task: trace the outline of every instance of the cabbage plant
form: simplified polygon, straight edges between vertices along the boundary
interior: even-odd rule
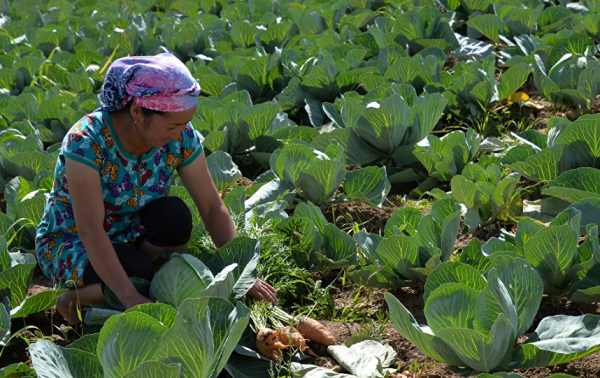
[[[443,69],[447,56],[441,48],[434,46],[427,47],[411,57],[401,45],[396,43],[391,43],[381,49],[376,63],[380,74],[369,72],[358,78],[359,82],[369,93],[364,97],[372,101],[377,94],[390,88],[390,83],[395,84],[400,87],[412,86],[418,94],[422,92],[424,86],[438,80],[439,72]],[[339,127],[343,127],[343,122],[340,122],[339,109],[335,109],[328,103],[323,103],[323,110]],[[410,11],[400,16],[401,17],[413,11]],[[336,105],[340,99],[336,99]],[[378,100],[383,100],[384,96]],[[410,103],[409,99],[405,98]]]
[[[439,47],[447,53],[458,47],[459,43],[447,20],[443,18],[438,9],[431,7],[421,7],[408,10],[397,17],[392,29],[392,32],[397,34],[395,41],[402,46],[409,46],[411,51],[414,53],[418,52],[428,47]]]
[[[35,241],[36,229],[42,218],[49,192],[53,184],[53,177],[49,172],[45,170],[41,172],[31,181],[21,176],[15,177],[6,183],[4,191],[4,197],[6,201],[6,213],[0,212],[0,235],[4,234],[10,245],[29,250],[35,250]]]
[[[479,225],[484,226],[489,224],[495,220],[501,213],[511,206],[516,186],[520,178],[519,174],[511,173],[502,179],[502,172],[498,166],[491,164],[486,168],[474,163],[466,166],[461,175],[456,175],[451,179],[451,197],[463,205],[466,209],[464,216],[464,220],[465,232],[473,232]],[[446,198],[450,196],[440,190],[434,190],[431,194],[439,198]]]
[[[442,261],[448,261],[452,254],[460,226],[460,207],[452,198],[438,200],[432,207],[430,213],[424,216],[415,208],[407,207],[395,212],[386,224],[384,237],[362,231],[355,234],[354,238],[361,250],[366,264],[361,264],[349,273],[349,277],[354,281],[366,286],[383,288],[407,286],[412,282],[424,282],[432,270]]]
[[[427,325],[419,325],[403,304],[390,293],[384,294],[394,325],[398,332],[431,358],[449,365],[451,370],[468,374],[483,372],[507,371],[512,369],[556,365],[586,356],[600,350],[600,315],[585,315],[576,317],[560,315],[544,318],[533,333],[523,343],[518,343],[518,338],[527,331],[533,322],[542,298],[543,282],[532,266],[523,259],[506,256],[498,256],[482,276],[474,267],[458,262],[441,263],[430,275],[425,286],[425,306],[424,311]]]
[[[352,237],[327,221],[319,208],[310,202],[299,204],[296,208],[293,216],[280,221],[275,228],[278,233],[289,236],[289,243],[292,256],[298,265],[313,271],[332,269],[341,269],[356,264],[358,260],[357,248]]]
[[[600,117],[596,115],[583,115],[574,122],[558,117],[553,117],[548,124],[548,135],[542,135],[536,131],[531,131],[523,137],[530,143],[511,149],[503,159],[509,167],[531,180],[536,181],[550,182],[569,170],[581,167],[589,167],[600,168],[600,152],[596,147],[600,142]]]
[[[427,147],[416,146],[413,153],[428,171],[430,176],[441,181],[449,181],[456,175],[462,173],[464,167],[475,158],[482,138],[480,135],[476,135],[473,130],[469,128],[466,133],[457,130],[447,134],[441,138],[434,135],[427,135],[428,144]]]
[[[212,297],[203,297],[184,300],[177,309],[164,304],[151,304],[139,305],[109,319],[99,333],[86,336],[65,348],[46,340],[40,340],[30,345],[31,361],[39,378],[53,378],[88,377],[92,378],[151,377],[177,378],[181,377],[216,378],[223,369],[249,322],[250,310],[239,302],[235,305],[222,298]]]
[[[65,291],[63,290],[52,290],[41,292],[32,296],[27,295],[37,263],[36,259],[32,254],[20,252],[9,252],[7,241],[0,235],[0,346],[6,346],[10,342],[11,336],[11,319],[22,317],[48,309],[54,306],[57,297]]]
[[[323,133],[310,143],[324,153],[332,142],[344,147],[345,162],[351,166],[369,163],[382,158],[389,158],[404,147],[412,149],[414,145],[424,139],[435,127],[442,115],[447,101],[439,94],[424,95],[417,97],[414,88],[408,85],[398,86],[394,84],[389,88],[385,90],[375,97],[368,95],[360,100],[349,96],[343,98],[340,115],[332,114],[333,119],[339,127],[327,133]]]
[[[459,260],[471,265],[481,271],[488,269],[491,263],[499,256],[510,256],[514,258],[524,258],[536,270],[544,285],[544,293],[556,296],[568,293],[570,299],[576,301],[597,301],[600,297],[600,283],[597,278],[598,266],[600,262],[600,245],[598,239],[598,224],[589,224],[584,227],[587,237],[580,246],[579,237],[581,226],[582,212],[573,206],[565,210],[546,226],[528,218],[519,221],[516,232],[511,241],[493,238],[484,244],[475,238],[463,251]]]
[[[391,187],[387,177],[385,167],[369,167],[350,172],[346,172],[343,147],[331,145],[324,153],[300,141],[294,141],[273,153],[270,160],[271,170],[259,177],[257,181],[269,181],[268,183],[260,182],[261,187],[246,201],[246,206],[251,208],[258,205],[275,200],[281,195],[291,205],[294,201],[296,193],[305,200],[310,201],[318,205],[328,203],[343,182],[344,195],[339,196],[339,200],[358,200],[367,203],[372,206],[381,207]]]
[[[439,81],[428,85],[424,88],[426,93],[441,93],[448,100],[447,107],[449,111],[461,117],[472,118],[484,113],[491,104],[506,99],[523,85],[533,70],[527,63],[519,63],[506,70],[500,77],[501,83],[496,82],[495,61],[494,56],[489,56],[481,61],[459,62],[456,66],[453,74],[444,71],[439,73]]]
[[[546,99],[554,104],[590,108],[590,102],[600,93],[600,64],[594,55],[595,47],[593,40],[589,36],[582,34],[573,34],[556,42],[547,57],[539,54],[535,54],[534,81],[537,89]]]
[[[150,282],[135,277],[131,279],[138,291],[152,300],[178,308],[185,300],[208,296],[224,298],[234,303],[246,294],[256,282],[257,276],[257,265],[260,254],[259,244],[257,240],[246,237],[237,237],[212,254],[208,252],[199,252],[194,255],[187,253],[172,253],[168,262],[163,265]],[[88,324],[104,324],[111,316],[120,314],[124,311],[124,307],[108,287],[106,296],[107,304],[94,305],[86,311],[85,322]],[[186,252],[195,252],[190,249]]]
[[[540,0],[535,8],[528,4],[518,4],[502,5],[498,4],[493,7],[496,14],[474,14],[467,22],[469,29],[469,35],[475,38],[473,31],[477,31],[495,43],[499,43],[501,39],[512,38],[524,35],[529,35],[536,25],[537,20],[541,14],[545,6]]]
[[[7,182],[14,177],[21,176],[30,181],[34,181],[39,174],[44,170],[53,171],[57,159],[48,151],[44,151],[43,142],[38,133],[30,124],[25,127],[21,131],[17,129],[8,129],[0,132],[0,174],[3,178],[3,181]],[[33,98],[32,94],[27,95]]]
[[[206,137],[202,144],[211,152],[220,151],[226,152],[233,156],[241,154],[256,153],[270,153],[281,144],[278,140],[286,130],[297,127],[295,123],[288,119],[287,114],[282,111],[280,106],[272,102],[266,102],[261,104],[253,105],[248,92],[244,91],[232,93],[219,100],[212,98],[203,100],[199,109],[200,118],[193,119],[194,127]]]

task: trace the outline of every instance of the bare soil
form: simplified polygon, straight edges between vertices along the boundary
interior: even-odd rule
[[[431,207],[423,204],[417,200],[389,195],[381,208],[372,207],[362,202],[348,202],[325,206],[321,211],[329,223],[332,223],[342,230],[347,232],[357,224],[359,228],[374,234],[383,235],[386,223],[394,213],[402,209],[407,206],[417,207],[423,215],[429,214]]]
[[[382,234],[386,224],[391,215],[402,208],[398,207],[385,206],[381,208],[375,208],[361,202],[349,202],[325,206],[322,210],[322,212],[328,222],[332,223],[342,230],[346,230],[350,227],[354,227],[354,224],[358,224],[361,229],[365,228],[369,233]]]

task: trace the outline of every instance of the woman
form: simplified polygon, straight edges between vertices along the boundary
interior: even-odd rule
[[[236,237],[234,224],[211,179],[199,135],[190,124],[197,107],[200,87],[183,63],[169,53],[151,57],[129,57],[116,60],[108,70],[100,96],[101,101],[107,105],[84,117],[74,125],[64,138],[56,166],[54,184],[42,221],[37,230],[36,249],[39,264],[46,276],[54,282],[56,287],[71,288],[57,298],[57,310],[71,325],[79,322],[76,308],[104,302],[104,289],[107,285],[127,308],[151,301],[136,290],[128,277],[138,277],[151,280],[154,274],[153,261],[165,252],[183,250],[190,237],[193,225],[190,211],[181,199],[168,196],[171,176],[176,169],[183,184],[190,194],[216,246],[220,247]],[[249,293],[253,297],[277,303],[274,288],[259,279]]]

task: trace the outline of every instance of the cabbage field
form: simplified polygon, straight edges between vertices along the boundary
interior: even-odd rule
[[[343,377],[596,377],[600,375],[600,116],[600,0],[0,0],[0,377],[81,378],[191,377],[196,378]],[[105,304],[83,309],[82,325],[69,327],[53,307],[59,294],[38,268],[34,252],[35,231],[53,184],[53,172],[63,137],[75,122],[101,105],[97,97],[108,67],[115,59],[130,55],[153,55],[169,51],[183,61],[203,88],[192,124],[202,134],[210,173],[237,227],[239,236],[219,250],[214,246],[192,200],[177,176],[172,179],[170,195],[181,197],[191,208],[195,227],[186,250],[166,256],[153,281],[135,280],[137,288],[156,302],[126,310],[110,291]],[[290,326],[303,315],[318,319],[331,331],[338,345],[326,347],[309,340],[314,356],[286,349],[276,363],[257,352],[256,339],[259,328]],[[279,309],[245,296],[259,277],[278,289]]]

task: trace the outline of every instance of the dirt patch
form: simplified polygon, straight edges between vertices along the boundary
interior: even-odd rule
[[[53,290],[53,285],[51,281],[43,274],[38,266],[36,266],[30,287],[29,287],[27,295],[30,296],[35,295],[39,293],[44,291]]]
[[[332,223],[344,231],[349,231],[357,223],[361,229],[366,229],[368,233],[382,234],[386,224],[392,214],[401,209],[397,207],[389,207],[375,208],[361,202],[347,202],[332,205],[328,205],[323,208],[322,212],[328,222]]]
[[[600,113],[600,96],[598,97],[596,97],[590,104],[590,109],[584,109],[582,110],[582,114],[596,114]]]
[[[448,55],[446,61],[444,65],[444,70],[446,71],[453,72],[455,67],[460,61],[461,60],[451,55]]]
[[[481,240],[481,241],[485,242],[494,237],[499,237],[501,233],[501,229],[507,226],[499,223],[493,223],[483,227],[479,226],[477,228],[474,232],[470,233],[463,234],[464,224],[462,220],[461,221],[459,235],[455,244],[455,248],[464,248],[468,246],[472,239],[476,238]]]
[[[431,210],[431,206],[426,202],[409,199],[396,196],[388,196],[386,203],[393,206],[384,206],[381,208],[372,207],[362,202],[347,202],[324,206],[322,209],[322,213],[330,224],[332,223],[345,232],[350,232],[357,224],[360,229],[373,234],[383,235],[387,222],[394,213],[408,206],[416,208],[420,210],[423,216],[429,214]]]
[[[344,317],[352,321],[368,321],[369,319],[376,320],[380,317],[385,314],[386,307],[384,299],[384,294],[387,290],[371,288],[355,285],[347,286],[335,285],[330,288],[330,294],[335,304],[335,311],[338,317]]]

